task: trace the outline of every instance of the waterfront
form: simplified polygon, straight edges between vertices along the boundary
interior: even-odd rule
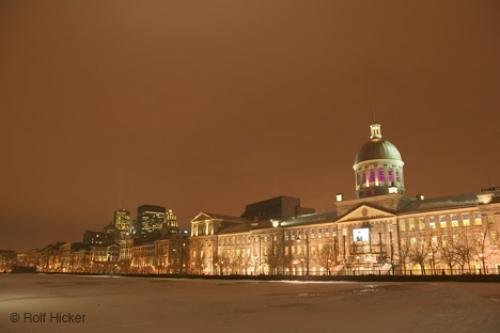
[[[263,332],[330,332],[334,331],[353,332],[369,331],[374,332],[496,332],[500,324],[500,283],[407,282],[381,283],[353,282],[294,282],[199,280],[182,280],[154,278],[28,274],[0,274],[0,331],[8,332],[74,332],[253,332],[257,330]],[[74,323],[35,323],[23,322],[24,313],[55,313],[85,316],[84,322]],[[17,313],[21,316],[18,322],[11,322],[10,313]]]

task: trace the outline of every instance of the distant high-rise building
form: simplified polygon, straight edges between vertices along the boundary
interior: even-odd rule
[[[131,218],[131,215],[129,211],[124,209],[119,209],[121,210],[116,210],[113,215],[113,225],[118,232],[119,232],[121,237],[125,237],[130,236],[133,234],[134,230],[133,222]]]
[[[160,232],[163,227],[165,221],[166,213],[166,208],[161,206],[151,205],[143,205],[138,208],[137,213],[137,217],[136,226],[138,235],[146,235],[158,232]]]
[[[177,218],[175,214],[172,209],[167,209],[165,215],[165,221],[163,225],[162,232],[164,234],[175,234],[179,233]]]

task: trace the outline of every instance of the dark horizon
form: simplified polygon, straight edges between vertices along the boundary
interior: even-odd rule
[[[0,249],[36,249],[57,241],[80,241],[85,230],[99,230],[110,222],[114,209],[125,208],[134,214],[140,204],[157,204],[174,210],[183,229],[200,210],[240,216],[247,204],[280,195],[299,196],[303,206],[316,208],[319,212],[332,209],[337,191],[354,198],[354,176],[352,168],[356,152],[369,137],[369,126],[373,119],[382,124],[382,135],[398,147],[405,162],[405,182],[408,195],[422,193],[427,197],[476,192],[483,188],[500,184],[498,146],[500,115],[500,3],[493,1],[444,1],[427,5],[420,3],[319,1],[313,4],[292,4],[281,1],[245,1],[217,5],[189,0],[131,5],[116,1],[56,2],[52,3],[0,1],[0,107],[3,115],[0,128],[2,190],[0,196],[0,218],[4,230],[0,236]]]

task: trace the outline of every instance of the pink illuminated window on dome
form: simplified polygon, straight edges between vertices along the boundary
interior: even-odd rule
[[[394,170],[390,169],[388,171],[388,181],[391,185],[394,181],[394,176],[393,171]]]
[[[378,171],[378,179],[379,183],[384,183],[385,181],[385,173],[383,168],[379,168]]]
[[[376,170],[372,169],[371,168],[369,176],[369,180],[370,184],[373,184],[375,181],[375,171]]]

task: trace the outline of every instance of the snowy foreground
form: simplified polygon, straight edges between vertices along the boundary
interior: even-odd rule
[[[500,283],[390,283],[322,282],[271,282],[200,280],[171,280],[167,279],[85,276],[0,274],[0,332],[205,332],[427,332],[500,332]],[[64,319],[71,323],[56,322]]]

